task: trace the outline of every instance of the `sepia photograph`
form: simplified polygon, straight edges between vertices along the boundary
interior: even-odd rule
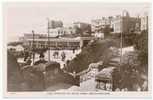
[[[149,79],[151,71],[149,71],[148,46],[148,36],[150,33],[151,7],[151,3],[119,3],[87,2],[11,2],[3,2],[3,27],[6,40],[5,43],[6,47],[6,65],[3,72],[5,77],[5,92],[14,95],[13,93],[29,93],[34,92],[39,93],[43,92],[50,93],[73,93],[70,95],[77,93],[95,93],[129,93],[133,92],[140,93],[150,93],[151,88]]]

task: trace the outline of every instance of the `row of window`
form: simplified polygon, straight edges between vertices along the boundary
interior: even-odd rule
[[[50,45],[52,47],[63,47],[74,46],[78,46],[79,47],[80,46],[80,42],[50,42],[49,46]],[[45,47],[43,46],[48,47],[48,42],[34,42],[34,45],[33,42],[29,42],[28,45],[36,47]]]

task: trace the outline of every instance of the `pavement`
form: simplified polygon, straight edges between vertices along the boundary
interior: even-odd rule
[[[58,50],[51,50],[50,51],[50,59],[51,61],[55,61],[59,63],[60,63],[61,68],[63,68],[65,63],[66,63],[67,60],[72,60],[76,55],[80,53],[80,50],[76,50],[74,54],[72,50],[59,50],[58,49],[59,55],[57,58],[54,58],[53,53]],[[63,62],[61,59],[61,53],[64,52],[65,52],[66,56],[65,60]],[[49,51],[48,51],[44,53],[45,57],[45,60],[49,61],[48,60],[49,58],[48,55],[49,57],[48,53]],[[39,59],[39,54],[35,54],[35,58],[34,61],[40,60]],[[20,58],[19,57],[18,62],[23,63],[24,63],[24,58]]]

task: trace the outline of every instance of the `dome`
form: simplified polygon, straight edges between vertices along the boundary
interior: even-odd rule
[[[129,17],[129,15],[128,11],[124,10],[123,11],[122,13],[124,17]]]

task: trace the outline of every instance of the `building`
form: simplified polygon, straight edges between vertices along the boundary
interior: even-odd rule
[[[73,27],[75,31],[75,34],[82,35],[90,35],[91,33],[91,25],[87,23],[81,22],[75,22],[74,24],[73,22]]]
[[[131,33],[140,31],[140,29],[141,21],[139,17],[130,17],[129,13],[127,11],[123,11],[122,14],[122,16],[116,16],[113,18],[112,25],[110,26],[112,26],[114,31],[112,32],[115,33]]]
[[[68,27],[57,27],[59,28],[49,29],[49,36],[52,37],[58,37],[66,35],[74,34],[75,32],[74,28]]]
[[[63,22],[61,21],[50,20],[48,24],[49,24],[48,27],[49,25],[49,29],[54,29],[59,27],[63,27]]]
[[[146,13],[145,15],[141,17],[141,31],[148,30],[148,15]]]
[[[33,35],[35,39],[46,38],[47,38],[48,35],[46,33],[34,34],[34,35],[31,33],[24,33],[24,36],[22,38],[21,36],[19,40],[21,40],[21,41],[25,39],[33,39]]]
[[[49,19],[48,25],[48,29],[50,37],[56,37],[63,34],[63,30],[60,28],[63,28],[63,22],[62,21],[50,20]]]
[[[49,48],[50,46],[50,49],[71,49],[69,50],[75,49],[79,49],[86,45],[86,43],[87,45],[89,41],[93,39],[93,37],[77,37],[73,38],[61,37],[57,38],[53,37],[49,37],[49,42],[48,39],[47,34],[39,35],[41,34],[37,35],[39,34],[36,35],[36,33],[34,36],[38,36],[36,38],[34,37],[34,40],[32,36],[33,36],[32,34],[30,35],[29,33],[28,35],[25,34],[22,40],[24,46],[29,48],[30,49],[34,48],[36,49]],[[46,36],[42,38],[41,36]]]
[[[49,36],[52,37],[57,37],[62,35],[66,33],[65,32],[62,28],[55,28],[53,29],[49,29]]]
[[[113,27],[111,25],[113,17],[111,16],[107,17],[102,17],[101,19],[97,19],[91,20],[91,24],[92,32],[103,32],[103,29],[106,27],[111,27],[109,28]]]

